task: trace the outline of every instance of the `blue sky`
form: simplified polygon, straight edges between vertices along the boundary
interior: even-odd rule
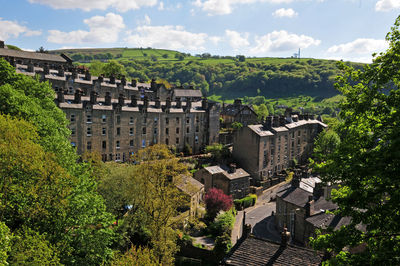
[[[198,54],[206,52],[219,55],[233,55],[242,54],[249,56],[290,57],[301,48],[301,56],[305,57],[349,60],[363,62],[371,62],[371,53],[385,50],[388,46],[384,39],[399,14],[400,8],[400,0],[191,0],[187,1],[161,0],[0,0],[0,39],[25,49],[34,50],[41,46],[47,49],[90,47],[148,47],[169,49]]]

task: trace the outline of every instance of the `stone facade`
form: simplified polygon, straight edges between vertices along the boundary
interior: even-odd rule
[[[250,173],[256,185],[259,185],[266,181],[291,165],[295,162],[301,163],[305,163],[312,153],[314,140],[317,135],[327,126],[312,115],[301,115],[288,111],[285,116],[266,117],[267,119],[263,124],[251,125],[242,128],[235,133],[233,145],[233,157],[246,171]]]
[[[157,84],[154,80],[150,83],[129,82],[123,77],[119,80],[114,77],[94,77],[87,71],[81,69],[60,67],[52,70],[47,63],[37,66],[32,64],[24,65],[14,63],[17,72],[31,76],[39,75],[42,81],[48,81],[57,93],[56,103],[65,113],[70,123],[72,145],[76,147],[79,155],[89,151],[95,151],[101,154],[104,161],[127,161],[139,149],[158,143],[176,147],[176,151],[183,151],[186,146],[190,147],[193,153],[199,153],[207,145],[218,142],[220,106],[215,103],[208,103],[206,98],[197,101],[199,94],[194,93],[192,98],[187,91],[186,102],[177,97],[172,102],[171,97],[174,92],[174,88],[168,90],[161,84]]]
[[[203,200],[204,192],[204,185],[202,184],[198,181],[191,177],[187,176],[183,176],[183,178],[182,182],[178,184],[178,189],[179,189],[188,197],[189,197],[190,204],[189,215],[190,218],[196,218],[198,215],[198,210],[200,206],[200,202],[204,201]]]
[[[236,170],[236,166],[232,166],[228,167],[221,165],[220,166],[216,165],[217,166],[212,166],[201,169],[195,173],[194,178],[204,184],[205,189],[206,193],[209,189],[214,187],[220,189],[227,195],[232,195],[233,199],[239,199],[249,195],[250,176],[247,172],[240,168]]]
[[[251,106],[247,105],[243,105],[240,99],[236,99],[233,104],[224,104],[221,113],[221,118],[224,120],[223,125],[228,128],[232,126],[232,123],[237,122],[241,123],[244,127],[245,126],[258,123],[258,118],[256,113],[254,111]]]

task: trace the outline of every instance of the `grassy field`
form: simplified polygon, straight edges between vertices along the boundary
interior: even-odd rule
[[[185,62],[194,61],[201,62],[205,64],[233,64],[237,62],[236,57],[203,58],[199,56],[190,55],[171,50],[146,48],[91,48],[89,49],[66,49],[49,51],[52,53],[66,53],[71,57],[75,54],[77,54],[93,56],[97,54],[110,54],[114,57],[112,58],[134,60],[150,60],[155,57],[157,61],[164,62]],[[303,58],[299,59],[295,58],[285,58],[263,57],[247,57],[246,61],[255,63],[259,62],[275,64],[297,61],[306,61],[311,59],[309,58]],[[175,57],[178,55],[184,55],[184,59],[180,60]],[[312,60],[325,61],[329,60],[312,59]]]

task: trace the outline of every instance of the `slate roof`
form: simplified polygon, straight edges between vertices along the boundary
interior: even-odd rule
[[[50,61],[62,63],[67,63],[67,60],[63,57],[59,55],[52,54],[46,53],[41,53],[22,51],[17,50],[2,48],[0,48],[0,56],[6,56],[20,58],[24,58],[34,60]]]
[[[296,246],[288,245],[285,247],[281,247],[280,244],[267,240],[260,239],[253,237],[248,237],[231,252],[224,261],[225,265],[245,266],[260,265],[321,265],[322,254],[312,250]]]
[[[305,207],[306,203],[308,203],[309,199],[309,196],[312,196],[313,194],[300,188],[292,186],[285,188],[277,193],[277,197],[281,198],[285,201],[293,204],[300,207]]]
[[[174,96],[177,97],[202,97],[202,92],[200,90],[188,89],[174,89]]]
[[[318,228],[325,229],[329,227],[333,228],[334,230],[338,230],[341,226],[350,224],[352,218],[348,217],[343,217],[339,215],[336,215],[329,213],[322,212],[307,218],[306,217],[306,221],[310,223],[314,226]]]
[[[237,168],[235,172],[236,173],[231,173],[227,170],[229,170],[229,168],[225,166],[220,166],[216,165],[216,166],[205,167],[204,169],[213,175],[216,174],[221,173],[226,177],[231,180],[247,176],[250,176],[246,171],[241,168]]]
[[[179,183],[177,186],[180,190],[189,195],[192,196],[205,187],[204,186],[204,185],[195,179],[191,177],[185,176],[183,176],[183,182]]]

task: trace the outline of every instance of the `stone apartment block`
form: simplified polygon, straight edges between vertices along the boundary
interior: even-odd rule
[[[261,185],[267,181],[270,177],[274,176],[291,165],[295,162],[301,163],[305,163],[312,153],[313,145],[315,137],[327,126],[320,119],[314,119],[314,115],[301,115],[297,113],[292,113],[291,110],[287,110],[285,116],[281,116],[267,117],[266,121],[262,124],[246,126],[237,131],[234,137],[233,148],[233,157],[251,176],[255,185]]]
[[[244,197],[248,195],[249,191],[250,180],[250,176],[247,172],[240,168],[237,170],[235,165],[231,165],[229,168],[223,165],[214,165],[216,166],[211,166],[201,169],[195,173],[194,178],[204,184],[205,189],[206,193],[209,189],[214,187],[222,190],[227,195],[232,195],[233,199],[239,199]]]
[[[88,71],[74,68],[63,61],[62,57],[58,57],[57,69],[52,69],[47,60],[41,62],[39,59],[53,59],[54,55],[30,53],[27,61],[29,65],[21,65],[17,62],[27,63],[23,60],[17,61],[12,50],[0,48],[0,55],[16,67],[16,72],[31,76],[39,75],[42,81],[49,81],[51,85],[57,94],[56,103],[64,112],[70,122],[71,138],[71,144],[76,147],[79,155],[89,151],[95,151],[101,154],[104,161],[127,161],[139,149],[158,143],[173,146],[179,151],[183,151],[186,146],[190,146],[193,153],[198,153],[207,145],[218,142],[220,108],[218,104],[208,103],[207,99],[201,97],[201,92],[188,89],[177,88],[167,89],[161,84],[157,84],[154,79],[150,84],[135,81],[129,82],[123,77],[119,80],[114,77],[92,77]],[[37,56],[39,60],[35,63],[32,62],[31,58]],[[176,96],[182,96],[184,100]]]

